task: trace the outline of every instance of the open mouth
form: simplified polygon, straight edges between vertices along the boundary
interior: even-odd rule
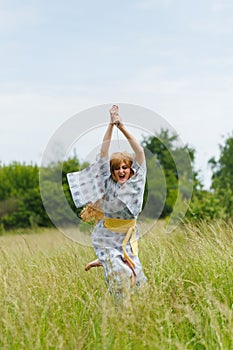
[[[119,178],[121,181],[125,179],[125,175],[121,174],[123,175],[119,175]]]

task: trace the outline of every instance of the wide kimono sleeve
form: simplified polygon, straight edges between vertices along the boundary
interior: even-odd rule
[[[98,200],[102,198],[105,192],[107,179],[109,179],[110,175],[110,167],[108,158],[104,157],[105,158],[100,158],[95,162],[86,168],[80,171],[76,172],[68,173],[67,176],[69,186],[72,197],[76,207],[80,207],[88,203],[93,203]]]
[[[140,165],[137,161],[134,160],[132,166],[133,172],[134,170],[134,175],[125,183],[122,185],[118,193],[118,199],[122,201],[127,207],[134,216],[135,217],[137,217],[140,212],[141,212],[143,203],[144,191],[146,180],[146,162]]]

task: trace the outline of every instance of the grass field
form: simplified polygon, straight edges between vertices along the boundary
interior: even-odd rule
[[[202,223],[198,227],[190,225],[180,227],[172,234],[163,234],[159,225],[140,239],[140,258],[144,267],[144,271],[148,278],[148,285],[132,297],[128,305],[120,305],[117,309],[107,290],[102,268],[95,268],[85,273],[84,269],[86,262],[95,257],[92,247],[84,247],[69,240],[56,230],[48,230],[44,232],[21,235],[11,235],[0,237],[0,349],[66,349],[135,349],[203,349],[224,350],[233,349],[233,227],[222,223],[209,225]]]

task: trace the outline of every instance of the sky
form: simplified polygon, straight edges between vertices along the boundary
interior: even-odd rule
[[[0,160],[3,165],[15,161],[40,164],[44,149],[56,130],[72,116],[95,106],[116,103],[135,104],[149,109],[160,115],[174,128],[181,139],[196,150],[195,168],[200,171],[200,178],[207,189],[211,184],[211,173],[208,163],[209,158],[219,156],[219,147],[233,130],[233,2],[229,0],[185,0],[136,0],[100,1],[20,0],[0,0],[0,116],[1,120],[0,137]],[[93,124],[98,122],[93,114]]]

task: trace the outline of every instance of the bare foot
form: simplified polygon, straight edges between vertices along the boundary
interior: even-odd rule
[[[85,270],[87,271],[91,269],[93,267],[97,267],[102,266],[101,261],[100,263],[99,259],[97,259],[95,260],[90,262],[86,265]]]

